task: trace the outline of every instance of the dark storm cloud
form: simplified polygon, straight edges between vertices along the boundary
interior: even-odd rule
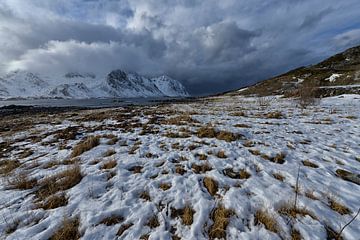
[[[30,1],[24,0],[1,0],[0,5],[0,71],[4,72],[20,68],[41,72],[89,71],[103,73],[118,68],[150,75],[159,74],[167,74],[182,81],[194,94],[219,92],[247,85],[298,66],[316,62],[336,52],[360,43],[359,0],[339,1],[294,0],[290,1],[276,0],[263,1],[259,0],[226,0],[222,1],[212,0],[205,1],[195,0],[56,0],[49,1],[45,0]]]

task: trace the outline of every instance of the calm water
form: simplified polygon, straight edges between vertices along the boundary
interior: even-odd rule
[[[31,106],[52,107],[110,107],[114,107],[130,105],[152,105],[164,101],[174,100],[178,100],[182,98],[167,98],[161,97],[163,98],[127,98],[105,99],[49,99],[15,100],[0,100],[0,107],[11,105]]]

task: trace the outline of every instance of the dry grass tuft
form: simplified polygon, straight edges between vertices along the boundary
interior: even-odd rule
[[[276,112],[270,112],[265,115],[266,118],[279,119],[284,117],[282,113],[278,111],[274,111]]]
[[[29,177],[25,174],[27,173],[22,172],[9,179],[8,178],[8,182],[9,188],[14,189],[16,189],[25,190],[34,188],[37,184],[37,180],[35,179],[29,179]]]
[[[21,154],[20,152],[19,158],[22,159],[26,158],[30,156],[34,153],[34,151],[30,149],[25,149]]]
[[[218,151],[216,155],[218,158],[223,158],[221,159],[227,158],[226,153],[225,155],[225,151],[221,150],[222,151]]]
[[[279,173],[273,173],[272,176],[276,179],[282,182],[284,181],[285,177]]]
[[[303,165],[309,167],[313,168],[317,168],[320,167],[316,164],[308,160],[304,160],[303,162],[302,160]]]
[[[337,169],[336,171],[336,175],[344,180],[349,181],[356,184],[360,185],[360,175],[358,175],[342,169]]]
[[[237,112],[233,112],[228,115],[233,116],[238,116],[239,117],[246,116],[245,112],[239,111]]]
[[[214,179],[209,177],[205,177],[203,181],[203,183],[205,187],[209,193],[209,194],[213,196],[217,193],[218,189],[218,184]]]
[[[199,128],[196,133],[196,135],[200,138],[214,138],[216,137],[216,133],[217,133],[215,129],[212,127],[208,126],[204,126],[204,127]]]
[[[162,122],[169,125],[188,125],[190,123],[198,123],[198,121],[192,118],[190,115],[185,114],[183,115],[182,115],[168,119]]]
[[[200,128],[199,128],[196,133],[196,135],[200,138],[216,138],[219,140],[224,140],[228,142],[231,142],[236,140],[240,138],[241,136],[230,132],[224,131],[216,131],[215,128],[214,128],[210,126],[205,126]]]
[[[351,210],[342,204],[334,197],[329,195],[330,196],[327,196],[328,201],[329,205],[330,208],[335,211],[342,215],[349,214],[351,214]]]
[[[106,151],[103,156],[106,157],[112,156],[112,155],[116,154],[116,151],[114,149],[110,149]]]
[[[186,173],[186,171],[182,165],[177,165],[175,171],[176,173],[182,175]]]
[[[160,227],[160,224],[158,220],[157,216],[152,216],[154,217],[151,217],[148,221],[146,225],[153,229],[154,228],[158,227],[159,225]]]
[[[309,216],[314,219],[317,220],[317,217],[312,213],[305,208],[301,207],[303,208],[296,207],[292,204],[289,202],[287,203],[282,205],[278,210],[279,213],[286,216],[294,218],[296,218],[297,215],[304,216],[308,215]]]
[[[309,190],[305,192],[305,196],[309,198],[314,200],[318,200],[318,199],[315,195],[313,190]]]
[[[79,143],[73,148],[73,153],[72,151],[71,157],[75,157],[80,155],[85,152],[90,150],[95,147],[99,145],[100,141],[100,137],[98,136],[89,136],[83,141]]]
[[[263,210],[258,210],[255,214],[255,223],[256,225],[263,224],[267,230],[271,231],[275,233],[279,233],[280,231],[279,227],[274,215],[271,215],[267,212]]]
[[[161,183],[159,186],[159,188],[163,190],[164,191],[165,191],[171,188],[171,184],[167,183]]]
[[[104,218],[99,224],[104,224],[108,226],[110,226],[115,225],[124,221],[124,218],[122,216],[112,215],[112,216]]]
[[[187,206],[183,209],[183,213],[181,217],[182,221],[184,225],[191,225],[193,222],[193,216],[195,212],[191,207]]]
[[[211,171],[212,169],[212,167],[207,163],[201,165],[197,165],[193,163],[191,166],[192,170],[196,173],[198,174],[200,173],[204,173],[208,171]]]
[[[205,154],[198,153],[200,154],[195,154],[195,157],[199,157],[199,160],[207,160],[208,156]]]
[[[0,174],[8,175],[9,174],[15,169],[21,166],[21,163],[17,160],[2,160],[0,163]]]
[[[143,191],[140,195],[139,197],[147,201],[151,201],[151,198],[148,192],[147,191]]]
[[[211,218],[213,222],[208,231],[208,235],[210,239],[226,239],[226,229],[229,223],[230,216],[231,217],[234,213],[234,212],[228,209],[227,209],[221,205],[218,205],[213,211],[211,215]]]
[[[234,127],[243,128],[251,128],[251,126],[246,124],[244,124],[238,123],[240,124],[235,124]]]
[[[223,170],[223,174],[231,178],[236,179],[247,179],[251,177],[251,174],[246,171],[245,169],[241,169],[241,170],[237,172],[235,171],[231,168],[227,168]]]
[[[141,173],[143,167],[141,166],[135,166],[131,167],[127,170],[133,172],[134,174]]]
[[[66,206],[68,203],[68,199],[64,193],[59,193],[61,194],[55,194],[49,197],[48,197],[46,201],[37,205],[39,208],[43,208],[45,210],[54,209],[59,207]]]
[[[107,142],[106,144],[109,145],[115,145],[118,141],[119,140],[118,137],[117,137],[115,135],[111,136],[111,137]]]
[[[71,167],[69,167],[64,171],[52,176],[47,177],[41,181],[39,183],[39,187],[36,192],[36,197],[41,201],[46,201],[48,197],[58,192],[67,190],[73,187],[78,184],[81,180],[83,176],[79,165],[75,165]]]
[[[126,230],[133,226],[133,223],[127,223],[129,224],[125,224],[121,225],[119,229],[118,230],[117,234],[115,235],[120,236],[126,231]]]
[[[291,240],[301,240],[303,239],[300,233],[297,229],[292,228],[291,231]]]
[[[286,154],[284,153],[279,153],[275,155],[275,157],[268,159],[271,161],[275,163],[282,164],[286,161],[285,160]]]
[[[228,142],[231,142],[236,140],[239,139],[239,136],[234,134],[234,133],[224,131],[220,131],[216,136],[216,138],[220,140],[224,140]]]
[[[259,150],[255,149],[248,149],[249,152],[255,156],[257,156],[261,155],[261,152]]]
[[[80,220],[78,218],[72,219],[64,218],[64,219],[61,225],[60,229],[57,230],[50,238],[50,240],[73,240],[78,239],[80,238],[80,234],[78,230],[80,224]]]
[[[101,165],[101,169],[111,169],[117,166],[117,162],[114,158],[113,160],[110,160],[106,162]]]

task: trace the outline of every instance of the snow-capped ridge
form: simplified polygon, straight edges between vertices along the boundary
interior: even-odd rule
[[[34,73],[22,70],[13,71],[0,78],[0,99],[15,98],[72,98],[76,99],[91,98],[110,98],[117,97],[121,98],[144,97],[167,97],[189,96],[183,85],[179,82],[167,76],[162,76],[154,78],[145,77],[136,73],[129,73],[117,68],[104,76],[98,76],[92,73],[69,72],[62,75],[47,76],[43,74]]]

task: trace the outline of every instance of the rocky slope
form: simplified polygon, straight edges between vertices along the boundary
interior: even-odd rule
[[[127,73],[121,70],[115,70],[104,76],[97,76],[93,74],[85,73],[86,74],[74,72],[59,76],[55,75],[51,77],[25,71],[14,71],[0,78],[0,99],[23,98],[73,98],[77,99],[92,98],[107,98],[118,97],[122,98],[141,97],[164,97],[187,96],[189,95],[183,85],[179,82],[166,76],[162,76],[154,78],[145,77],[135,73]]]
[[[237,94],[241,93],[246,95],[255,94],[262,96],[271,95],[275,95],[296,96],[300,88],[304,86],[311,86],[317,89],[317,95],[321,97],[337,95],[347,93],[360,93],[360,46],[357,46],[335,55],[315,65],[305,67],[301,67],[270,79],[261,82],[247,88],[230,93],[231,94]]]

